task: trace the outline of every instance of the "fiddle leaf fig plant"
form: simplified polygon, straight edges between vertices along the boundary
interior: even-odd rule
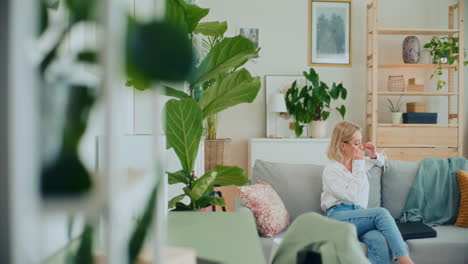
[[[127,63],[128,85],[140,90],[150,89],[152,82],[171,81],[185,81],[189,84],[190,92],[181,91],[168,86],[160,85],[166,95],[175,98],[168,101],[165,106],[165,117],[166,149],[172,148],[180,161],[182,169],[176,172],[168,172],[168,184],[184,184],[183,192],[170,200],[168,206],[181,210],[195,210],[212,205],[225,206],[224,198],[212,196],[216,185],[245,185],[248,181],[246,173],[240,168],[232,166],[218,166],[202,175],[195,175],[194,166],[203,133],[203,120],[229,107],[254,100],[260,88],[260,79],[249,74],[247,70],[240,68],[258,52],[251,41],[242,37],[220,38],[228,28],[225,22],[199,22],[208,14],[209,10],[187,3],[183,0],[166,0],[166,8],[165,21],[155,21],[144,23],[129,19],[127,42]],[[135,227],[129,247],[130,257],[129,263],[132,263],[140,250],[153,216],[150,211],[154,210],[155,187],[149,198],[143,216],[145,221],[140,221]],[[212,38],[212,47],[204,59],[196,67],[192,40],[196,34],[202,34]],[[200,97],[196,100],[194,94],[196,90],[200,90]],[[189,198],[189,204],[182,203],[185,197]],[[229,77],[231,82],[222,81]]]
[[[337,85],[334,81],[331,88],[319,79],[318,73],[312,68],[311,68],[308,73],[304,70],[303,75],[309,84],[299,87],[297,81],[294,81],[290,89],[286,92],[285,99],[288,112],[295,120],[295,133],[298,138],[302,135],[304,125],[314,121],[327,120],[330,115],[332,107],[331,105],[331,101],[340,99],[345,100],[347,96],[347,90],[341,83]],[[346,112],[346,107],[343,105],[335,108],[344,120]]]
[[[213,196],[214,187],[218,185],[243,185],[247,183],[248,179],[245,171],[238,167],[232,166],[218,166],[202,175],[194,175],[194,165],[203,133],[203,121],[230,107],[243,103],[250,103],[255,99],[260,89],[260,77],[252,76],[248,70],[242,67],[245,63],[255,56],[259,51],[250,40],[240,36],[224,37],[227,27],[227,22],[200,22],[200,20],[208,14],[209,10],[187,3],[182,0],[166,0],[167,9],[166,18],[168,22],[174,21],[186,30],[186,35],[194,41],[195,35],[201,35],[205,37],[203,45],[206,49],[206,54],[198,65],[194,66],[190,75],[185,79],[189,86],[189,94],[170,87],[164,87],[166,94],[176,98],[168,101],[165,106],[166,122],[165,129],[168,149],[173,148],[181,163],[183,169],[176,172],[168,173],[168,184],[184,184],[183,193],[172,198],[169,202],[169,208],[174,207],[179,210],[197,210],[211,205],[224,206],[225,202],[223,198]],[[185,197],[189,198],[188,205],[182,202]]]
[[[458,62],[459,48],[458,43],[459,37],[438,36],[434,36],[428,44],[427,42],[424,46],[430,53],[434,60],[438,66],[433,72],[430,77],[431,81],[435,76],[439,77],[437,84],[437,90],[441,90],[447,83],[439,78],[443,75],[442,65],[445,63],[451,65]],[[467,50],[463,49],[464,54],[464,58],[466,58],[466,51]],[[468,62],[467,60],[462,63],[466,66]],[[458,70],[457,66],[454,70]]]
[[[169,208],[175,207],[180,210],[194,210],[203,208],[211,205],[226,206],[223,198],[212,196],[215,185],[245,185],[248,181],[245,171],[240,168],[232,166],[217,166],[212,170],[197,178],[194,172],[194,164],[197,154],[203,131],[202,121],[203,119],[203,111],[199,104],[193,98],[185,98],[183,99],[172,99],[167,102],[165,108],[167,122],[165,129],[167,140],[167,147],[173,148],[182,165],[182,170],[172,173],[168,173],[168,184],[174,184],[181,183],[185,185],[183,189],[183,193],[172,198],[169,202]],[[181,202],[187,196],[190,200],[190,204],[185,204]]]

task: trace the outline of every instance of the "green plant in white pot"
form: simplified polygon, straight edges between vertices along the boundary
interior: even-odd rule
[[[401,103],[401,96],[400,96],[397,101],[396,103],[393,103],[388,97],[387,100],[389,103],[388,108],[389,106],[389,110],[392,114],[392,124],[401,124],[402,120]]]
[[[311,137],[319,138],[326,137],[326,121],[330,115],[332,107],[331,104],[332,100],[336,100],[340,99],[345,100],[347,96],[347,90],[341,83],[337,85],[334,81],[331,88],[326,84],[319,80],[319,74],[311,67],[308,73],[304,71],[303,75],[310,85],[304,85],[300,90],[297,85],[297,81],[293,82],[292,86],[287,92],[285,98],[288,111],[295,119],[295,131],[297,138],[301,135],[303,131],[304,124],[316,123],[310,128]],[[335,108],[344,119],[346,112],[346,107],[343,105]]]

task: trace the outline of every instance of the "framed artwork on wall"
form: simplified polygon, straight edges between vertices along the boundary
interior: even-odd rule
[[[239,32],[239,36],[240,35],[252,41],[254,45],[255,49],[259,47],[259,29],[257,28],[240,28]],[[253,57],[257,58],[258,56],[258,54],[257,54]]]
[[[351,66],[352,63],[351,58],[351,0],[309,0],[309,60],[308,62],[309,66]]]
[[[259,29],[257,28],[240,28],[239,33],[242,36],[250,40],[254,43],[254,47],[257,48],[259,47]]]

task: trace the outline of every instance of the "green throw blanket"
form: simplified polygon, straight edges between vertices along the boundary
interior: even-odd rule
[[[398,221],[402,223],[409,222],[414,222],[421,221],[430,226],[434,226],[446,224],[453,224],[456,220],[459,204],[460,193],[456,173],[459,170],[468,170],[468,160],[464,158],[451,158],[447,159],[431,158],[425,158],[420,165],[415,179],[411,188],[405,205]]]
[[[364,264],[370,263],[364,254],[357,237],[356,228],[351,224],[330,219],[316,213],[311,212],[299,216],[291,225],[288,229],[281,244],[272,261],[273,264],[297,263],[297,257],[299,252],[306,248],[312,249],[321,255],[322,264],[344,264],[346,263],[353,264],[357,263]]]

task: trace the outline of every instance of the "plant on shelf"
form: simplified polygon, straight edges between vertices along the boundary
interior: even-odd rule
[[[435,62],[439,65],[433,72],[430,77],[431,81],[437,75],[439,79],[437,82],[437,90],[441,90],[446,84],[446,82],[440,79],[443,74],[442,66],[445,62],[451,65],[458,61],[459,49],[458,43],[459,37],[450,37],[444,36],[440,37],[438,36],[434,36],[429,43],[424,44],[424,48],[428,49]],[[467,60],[462,63],[466,66],[468,62]],[[466,52],[464,48],[464,58],[466,58]],[[457,68],[454,69],[457,70]]]
[[[400,124],[401,122],[402,115],[401,108],[402,105],[401,100],[401,96],[397,99],[399,100],[395,103],[394,103],[388,98],[387,98],[389,110],[392,114],[392,123],[395,124]]]
[[[287,109],[289,114],[295,118],[295,133],[297,137],[302,136],[304,124],[307,124],[313,121],[318,121],[327,120],[330,115],[331,109],[331,101],[340,99],[345,100],[347,96],[347,90],[341,83],[337,85],[334,81],[331,88],[326,84],[319,80],[319,74],[311,67],[308,73],[304,71],[303,75],[309,83],[300,88],[298,86],[297,81],[294,81],[290,89],[286,93],[285,97]],[[346,112],[346,107],[343,105],[335,108],[340,114],[343,119],[344,119]]]
[[[400,109],[401,109],[401,105],[402,105],[400,101],[401,101],[401,95],[395,105],[388,97],[387,100],[389,103],[389,111],[393,113],[401,112]]]

